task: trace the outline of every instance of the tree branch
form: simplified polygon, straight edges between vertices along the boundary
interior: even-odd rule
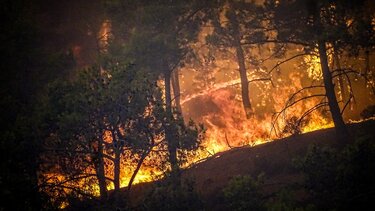
[[[277,68],[283,64],[292,60],[301,56],[310,55],[312,54],[309,53],[300,53],[302,54],[298,54],[284,60],[280,62],[279,60],[276,65],[272,68],[271,69],[268,73],[268,74],[272,73],[273,70]]]
[[[285,41],[281,40],[277,40],[276,39],[272,40],[266,40],[250,41],[246,41],[241,43],[241,45],[246,45],[263,44],[267,43],[284,44],[291,44],[305,46],[307,47],[312,45],[311,44],[305,43],[299,41],[287,40],[289,41],[283,40]]]

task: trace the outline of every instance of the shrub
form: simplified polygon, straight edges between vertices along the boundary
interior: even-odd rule
[[[260,191],[260,186],[263,182],[261,174],[255,181],[251,176],[237,176],[230,180],[228,185],[223,189],[224,196],[228,206],[228,209],[233,210],[265,210],[264,204],[264,200],[262,195]]]
[[[339,200],[340,208],[346,209],[350,207],[354,209],[371,207],[375,207],[375,182],[374,178],[375,174],[375,137],[363,136],[356,140],[355,144],[348,146],[342,153],[340,163],[337,168],[337,173],[336,182],[337,186],[340,191],[338,192],[340,201]]]
[[[338,163],[340,159],[338,158],[339,154],[334,149],[326,147],[319,147],[314,145],[309,148],[307,153],[303,159],[297,161],[296,165],[298,169],[302,170],[306,177],[305,180],[305,186],[309,191],[311,195],[314,199],[316,203],[322,205],[326,203],[327,199],[334,200],[335,193],[336,185],[336,179],[337,169]]]
[[[375,181],[373,178],[375,174],[375,142],[374,137],[368,136],[362,136],[355,141],[355,143],[350,145],[341,151],[336,151],[330,148],[313,146],[308,151],[304,158],[298,161],[297,166],[306,175],[305,186],[310,191],[312,198],[318,207],[324,209],[336,209],[340,210],[355,209],[355,210],[368,207],[373,207],[375,202]]]
[[[165,181],[157,185],[148,195],[145,199],[143,208],[140,209],[145,210],[177,210],[181,211],[188,210],[202,210],[202,203],[199,198],[198,195],[194,189],[194,182],[190,180],[186,180],[178,184],[169,181]]]
[[[375,105],[371,105],[367,107],[360,113],[360,114],[363,119],[367,119],[373,117],[375,117]]]

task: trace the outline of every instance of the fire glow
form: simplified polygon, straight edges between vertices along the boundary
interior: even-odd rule
[[[322,96],[308,99],[295,104],[281,113],[277,119],[275,113],[282,110],[286,106],[286,101],[294,93],[303,88],[303,81],[309,78],[309,72],[291,72],[286,74],[278,73],[272,79],[273,83],[261,81],[252,85],[253,91],[250,97],[254,106],[255,113],[251,118],[247,119],[242,105],[240,91],[240,78],[235,78],[236,72],[232,73],[233,77],[226,81],[215,82],[208,87],[204,87],[181,97],[182,114],[187,122],[191,118],[197,123],[203,123],[206,130],[202,148],[189,157],[187,163],[182,166],[187,167],[197,162],[205,159],[218,153],[238,147],[250,147],[265,143],[298,133],[304,133],[334,126],[332,121],[319,110],[310,113],[298,126],[295,120],[300,117],[307,111],[326,98]],[[167,170],[157,167],[161,157],[151,152],[143,163],[132,184],[154,181],[161,178]],[[120,187],[127,187],[137,164],[135,155],[126,151],[122,156],[121,164]],[[70,186],[81,187],[82,190],[95,196],[99,196],[99,188],[95,182],[89,181],[85,178],[66,184]],[[113,166],[109,161],[106,170],[106,176],[113,179]],[[67,179],[61,174],[51,178],[51,183],[58,183]],[[300,98],[312,95],[312,91],[306,90],[295,97]],[[187,83],[185,75],[179,75],[183,85]],[[114,184],[109,182],[107,186],[108,190],[114,190]],[[107,143],[111,142],[111,134],[105,134]],[[187,69],[183,74],[192,74]],[[314,67],[307,70],[314,71]],[[160,81],[159,86],[164,86]],[[249,75],[250,79],[254,76]]]
[[[266,91],[273,94],[270,95],[273,100],[273,105],[262,105],[262,101],[256,105],[255,114],[252,118],[247,119],[243,110],[240,97],[238,83],[239,79],[219,84],[210,89],[199,92],[195,95],[190,95],[183,99],[183,111],[200,112],[195,116],[201,116],[194,120],[197,122],[203,122],[207,129],[204,144],[208,155],[213,155],[216,153],[224,151],[234,147],[253,146],[291,135],[296,131],[288,131],[284,128],[293,123],[293,119],[301,116],[312,107],[319,103],[322,98],[314,98],[302,101],[289,108],[276,120],[274,113],[282,110],[285,105],[285,101],[295,92],[302,88],[301,80],[303,74],[290,74],[288,78],[293,86],[272,88]],[[294,125],[300,130],[299,133],[304,133],[333,126],[333,122],[318,111],[316,111],[307,116],[305,121],[300,126]],[[268,107],[272,112],[256,112],[263,109],[262,107]],[[300,97],[308,96],[311,92],[305,92]]]
[[[206,130],[202,148],[189,157],[187,162],[182,167],[187,167],[197,162],[205,159],[218,153],[238,147],[250,147],[265,143],[295,134],[304,133],[334,126],[329,114],[325,113],[324,106],[320,109],[309,112],[315,106],[325,101],[325,96],[316,93],[324,93],[323,88],[305,90],[296,95],[293,101],[314,95],[318,96],[300,101],[285,109],[291,96],[310,83],[319,81],[321,77],[321,71],[319,67],[319,58],[315,56],[302,57],[302,62],[308,65],[303,69],[283,72],[279,70],[270,75],[269,81],[257,80],[257,74],[252,71],[255,67],[248,68],[248,79],[252,82],[249,89],[251,102],[253,106],[254,113],[251,118],[246,118],[242,103],[240,81],[237,64],[234,58],[224,59],[216,58],[213,66],[208,65],[200,68],[194,67],[186,67],[178,70],[181,83],[181,100],[182,114],[186,122],[192,119],[196,123],[203,123]],[[153,181],[161,178],[168,169],[163,169],[158,166],[161,161],[157,153],[151,152],[146,158],[134,179],[133,184]],[[121,162],[120,187],[127,187],[133,173],[137,166],[137,156],[129,152],[125,152],[122,156]],[[67,186],[75,186],[95,196],[99,196],[99,188],[96,182],[85,179],[67,182]],[[101,46],[105,51],[110,31],[110,21],[105,21],[99,35],[103,38]],[[59,183],[68,179],[62,175],[56,174],[51,176],[51,183]],[[106,177],[113,178],[113,166],[109,161],[106,170]],[[164,91],[164,81],[158,80],[158,85]],[[114,187],[112,182],[108,182],[107,188],[112,191]],[[106,142],[110,143],[112,138],[107,138]],[[307,113],[304,119],[298,120]],[[196,76],[203,73],[203,77]],[[201,83],[205,85],[196,85]],[[286,69],[290,68],[290,64]]]

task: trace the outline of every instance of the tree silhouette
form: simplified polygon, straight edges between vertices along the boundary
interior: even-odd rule
[[[184,145],[180,143],[180,131],[174,126],[181,126],[181,112],[179,102],[180,95],[179,91],[178,68],[182,66],[186,57],[190,50],[188,44],[191,40],[195,39],[200,20],[198,14],[202,7],[199,4],[195,5],[195,0],[188,4],[182,1],[177,1],[173,2],[160,0],[149,2],[149,1],[134,3],[130,9],[125,7],[126,2],[112,5],[115,8],[125,8],[122,10],[116,10],[113,19],[114,24],[120,27],[125,24],[117,18],[125,13],[129,21],[124,25],[131,26],[131,31],[127,28],[114,35],[115,41],[121,43],[126,35],[125,53],[121,54],[129,58],[132,58],[135,65],[146,71],[150,71],[155,76],[154,81],[161,77],[164,84],[165,106],[165,112],[166,116],[163,125],[165,132],[165,137],[168,143],[169,160],[171,165],[172,172],[178,172],[179,168],[177,150]],[[172,105],[175,101],[175,107]]]
[[[351,31],[351,25],[346,21],[351,20],[361,22],[363,16],[356,15],[359,11],[363,10],[365,5],[363,2],[345,1],[314,1],[307,0],[303,1],[267,1],[265,5],[271,21],[272,26],[277,34],[276,42],[294,44],[302,46],[305,52],[310,53],[317,52],[320,59],[320,64],[322,71],[325,94],[332,117],[339,139],[343,141],[348,139],[349,134],[342,117],[342,113],[339,106],[335,91],[335,86],[333,82],[333,70],[329,67],[328,54],[327,48],[334,46],[335,50],[349,46],[353,47],[357,47],[356,39],[359,34],[354,35]]]
[[[241,92],[242,100],[245,112],[247,118],[250,118],[253,112],[249,96],[249,82],[247,74],[249,69],[246,66],[246,54],[244,50],[245,46],[250,43],[256,44],[261,43],[260,41],[265,39],[264,29],[265,30],[261,17],[256,14],[261,14],[261,7],[253,2],[239,1],[219,1],[218,5],[214,8],[212,8],[212,23],[214,27],[213,33],[207,37],[208,42],[214,45],[226,48],[234,49],[239,70],[241,82]],[[250,50],[247,46],[246,50]]]

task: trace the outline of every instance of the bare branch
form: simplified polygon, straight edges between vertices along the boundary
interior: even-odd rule
[[[268,81],[273,85],[271,86],[275,87],[273,82],[272,79],[273,78],[256,78],[258,79],[253,79],[248,81],[249,84],[253,82],[262,81]]]
[[[364,77],[364,74],[362,74],[359,72],[353,69],[347,68],[343,69],[336,69],[332,71],[332,75],[333,79],[335,77],[337,77],[341,75],[353,73],[354,74],[358,74],[356,75]],[[337,72],[339,73],[336,73]]]
[[[271,82],[272,86],[274,86],[272,79],[273,78],[257,78],[255,79],[249,80],[248,83],[250,83],[260,81],[267,81]],[[234,83],[227,86],[236,86],[241,84],[240,82],[238,83]]]
[[[80,154],[94,154],[93,152],[82,150],[72,150],[60,148],[44,148],[43,151],[52,152],[68,152]]]
[[[75,181],[76,180],[85,179],[90,177],[94,177],[97,175],[93,174],[88,174],[86,175],[87,174],[75,177],[72,177],[58,183],[53,184],[55,186],[60,186],[69,182]],[[48,184],[52,184],[50,183],[48,183],[48,179],[44,185],[44,186]],[[43,187],[43,185],[41,186],[38,187]]]
[[[276,51],[271,54],[271,55],[266,58],[261,60],[260,64],[262,64],[267,61],[273,58],[282,51],[285,46],[286,45],[284,45],[280,46],[280,47],[276,49]]]
[[[279,112],[284,112],[287,108],[291,107],[299,102],[300,102],[307,99],[315,97],[326,97],[326,95],[324,94],[315,94],[317,95],[312,95],[304,97],[301,98],[295,101],[288,105],[281,111]]]
[[[105,158],[113,162],[115,162],[115,158],[112,157],[104,153],[103,154],[103,158]]]
[[[227,145],[231,150],[232,148],[232,147],[229,142],[227,137],[227,133],[225,132],[224,131],[225,136],[225,140]]]
[[[349,98],[345,104],[342,110],[341,109],[341,114],[342,116],[346,108],[349,104],[351,100],[353,97],[352,93],[351,93]]]
[[[307,55],[312,55],[309,53],[300,53],[302,54],[298,54],[288,58],[282,61],[277,62],[277,63],[273,68],[272,67],[270,71],[268,71],[268,74],[272,73],[272,71],[279,67],[283,64],[292,60],[299,57]]]
[[[298,122],[298,125],[300,125],[303,119],[310,114],[316,110],[320,108],[328,105],[328,103],[326,102],[321,102],[319,103],[308,110],[301,116]]]
[[[304,87],[297,91],[298,92],[293,93],[291,97],[288,97],[290,98],[286,101],[286,105],[288,105],[290,101],[291,102],[294,98],[294,97],[303,91],[308,89],[317,88],[322,88],[325,86],[321,85],[311,85],[313,86]]]
[[[362,74],[355,70],[350,68],[347,68],[343,69],[337,69],[331,72],[334,72],[332,73],[338,72],[340,72],[332,76],[333,78],[338,77],[342,75],[346,75],[345,76],[349,84],[350,99],[353,99],[354,103],[355,101],[355,97],[353,93],[352,83],[351,82],[350,78],[348,74],[352,73],[362,77],[364,78],[367,83],[368,80],[366,76],[367,75]],[[346,102],[349,103],[350,101]],[[372,87],[373,89],[375,88],[373,87]],[[345,106],[346,108],[346,105]]]
[[[267,43],[284,44],[291,44],[305,46],[307,47],[312,45],[311,44],[298,41],[288,40],[289,41],[283,40],[259,40],[255,41],[250,41],[242,42],[241,45],[246,45],[263,44]]]
[[[286,104],[282,110],[278,112],[274,113],[273,117],[274,116],[276,116],[272,122],[272,125],[270,133],[271,135],[273,130],[275,130],[276,133],[276,123],[281,114],[285,113],[285,112],[287,109],[304,100],[316,97],[326,97],[326,95],[322,94],[318,94],[314,95],[306,96],[292,102],[292,101],[296,95],[304,90],[311,88],[323,87],[321,86],[312,86],[308,87],[305,87],[301,89],[295,93],[288,99]]]
[[[77,193],[80,195],[85,196],[89,198],[93,199],[97,198],[93,195],[89,194],[88,193],[83,191],[76,187],[66,186],[67,185],[62,185],[60,186],[59,187],[59,188],[68,189]],[[55,188],[56,186],[51,185],[47,185],[46,187],[50,187]]]
[[[177,34],[178,34],[183,30],[185,25],[190,21],[191,21],[191,17],[192,18],[199,12],[203,9],[204,9],[204,7],[201,7],[197,8],[197,9],[193,11],[189,14],[182,20],[180,20],[176,33]]]

